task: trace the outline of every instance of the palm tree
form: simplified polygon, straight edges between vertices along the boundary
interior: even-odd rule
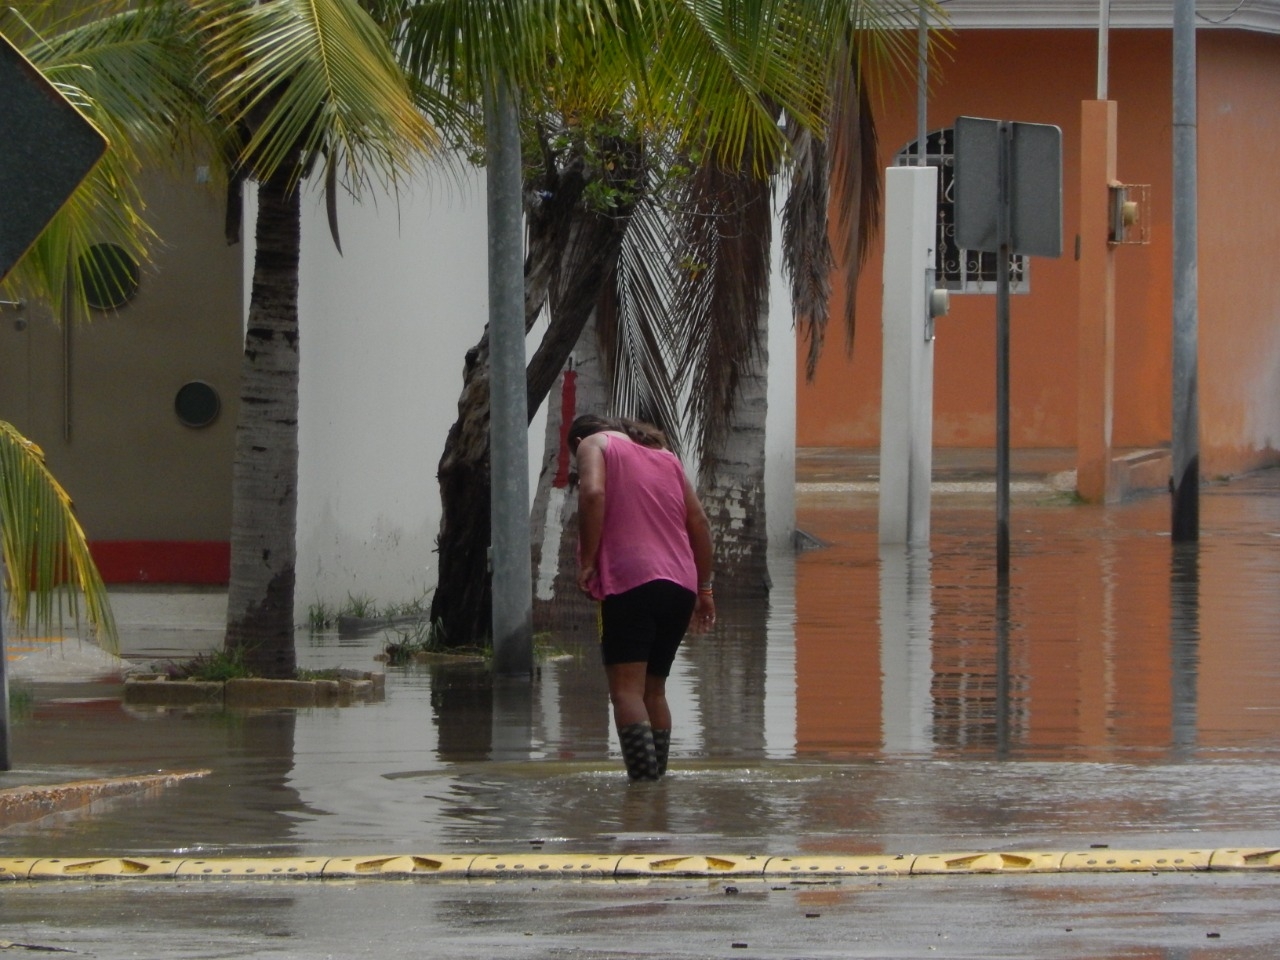
[[[380,25],[354,0],[274,0],[254,5],[225,0],[196,0],[192,9],[203,79],[216,128],[225,134],[233,181],[252,180],[258,185],[255,261],[244,352],[234,468],[230,578],[226,643],[258,676],[291,677],[296,671],[293,618],[296,551],[298,370],[300,329],[297,298],[300,245],[300,195],[305,176],[312,171],[325,182],[331,200],[339,185],[356,196],[373,180],[392,185],[436,145],[435,131],[424,119]]]
[[[663,186],[687,180],[691,171],[733,171],[736,178],[762,178],[780,168],[794,141],[778,128],[782,115],[798,130],[822,138],[840,87],[831,80],[848,72],[851,53],[879,64],[897,53],[895,29],[916,16],[917,1],[741,0],[735,4],[689,0],[637,0],[633,3],[427,0],[409,9],[400,43],[411,69],[461,102],[477,103],[484,77],[499,69],[521,89],[526,147],[526,330],[547,304],[551,323],[527,368],[528,410],[533,417],[588,322],[611,297],[620,276],[619,258],[640,206],[677,196]],[[447,643],[468,643],[489,636],[490,593],[485,558],[489,541],[488,428],[488,334],[466,356],[458,419],[449,433],[439,470],[443,514],[439,539],[440,572],[431,612]],[[646,393],[654,407],[643,411],[670,426],[679,426],[669,379]],[[721,406],[709,404],[706,436],[713,438]],[[734,281],[724,267],[712,274],[725,290]],[[663,365],[646,361],[645,368],[662,379]],[[758,286],[759,273],[738,278]],[[825,323],[825,304],[814,329]]]
[[[134,5],[122,0],[86,5],[63,21],[50,21],[47,4],[25,0],[14,20],[29,33],[48,75],[59,82],[83,81],[90,114],[114,144],[103,167],[15,270],[17,281],[59,304],[68,277],[74,298],[84,299],[78,252],[108,231],[143,256],[149,237],[133,182],[142,162],[173,154],[175,145],[194,144],[224,158],[233,202],[244,180],[259,184],[256,256],[244,357],[233,483],[232,554],[226,644],[260,675],[286,677],[295,673],[293,618],[297,472],[298,276],[300,193],[305,175],[315,171],[331,195],[341,187],[356,195],[373,180],[392,184],[437,142],[379,25],[355,0],[272,0],[254,5],[232,0],[152,1]]]
[[[75,516],[71,499],[45,466],[43,452],[8,423],[0,422],[0,523],[3,533],[3,557],[9,616],[21,629],[58,623],[65,609],[78,622],[83,598],[85,617],[106,650],[118,652],[118,638],[105,587],[91,557],[83,529]]]
[[[79,622],[83,597],[85,615],[98,640],[109,652],[118,652],[118,637],[103,582],[92,559],[84,533],[74,515],[71,500],[45,466],[42,451],[8,423],[0,422],[0,532],[3,536],[3,580],[7,605],[0,615],[0,770],[10,770],[8,682],[4,638],[4,620],[10,618],[21,628],[61,625],[64,608]]]

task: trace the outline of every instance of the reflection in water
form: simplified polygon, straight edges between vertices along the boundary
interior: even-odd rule
[[[1280,675],[1274,627],[1280,609],[1277,476],[1263,474],[1205,494],[1207,528],[1200,547],[1173,545],[1165,532],[1162,497],[1109,508],[1048,503],[1017,511],[1009,585],[1001,590],[986,534],[987,504],[960,503],[935,515],[930,553],[922,558],[875,543],[874,505],[815,503],[800,522],[832,546],[798,558],[796,582],[797,754],[812,757],[954,755],[1019,758],[1101,758],[1128,755],[1182,757],[1191,747],[1273,749]],[[869,630],[868,606],[878,590],[879,632]],[[920,677],[928,678],[928,694],[919,689]]]
[[[882,675],[883,741],[886,752],[901,755],[928,755],[932,749],[934,710],[931,687],[931,641],[933,628],[932,586],[929,550],[924,547],[881,543],[879,547],[880,567],[880,658]]]
[[[1170,623],[1172,730],[1172,743],[1175,756],[1180,759],[1189,759],[1196,745],[1197,707],[1197,676],[1200,634],[1199,599],[1199,542],[1194,541],[1171,542],[1172,566],[1171,574]]]
[[[1097,842],[1152,847],[1192,830],[1207,845],[1251,844],[1280,817],[1280,643],[1280,478],[1279,474],[1205,491],[1199,547],[1172,548],[1163,498],[1106,508],[1050,503],[1016,511],[1008,590],[1000,595],[990,541],[990,506],[957,499],[936,504],[929,548],[880,547],[874,499],[804,503],[800,525],[831,546],[772,558],[770,600],[722,604],[717,632],[690,640],[676,661],[670,686],[676,722],[670,777],[658,784],[627,785],[618,756],[597,644],[587,629],[552,637],[567,656],[543,662],[532,685],[496,688],[483,665],[455,663],[389,669],[386,701],[344,708],[262,712],[124,711],[105,684],[45,688],[12,733],[15,767],[61,771],[62,779],[208,767],[213,773],[143,800],[115,802],[91,816],[63,818],[0,835],[7,855],[162,851],[199,846],[204,852],[483,849],[524,843],[565,850],[648,852],[662,849],[836,853],[988,848],[993,841],[1052,849]],[[382,641],[341,649],[343,665],[368,668]],[[335,650],[303,640],[300,661],[331,662]]]

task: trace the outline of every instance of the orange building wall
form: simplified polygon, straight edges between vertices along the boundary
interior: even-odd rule
[[[1280,451],[1280,273],[1274,266],[1280,241],[1280,176],[1276,160],[1280,139],[1280,37],[1200,32],[1198,123],[1199,132],[1200,300],[1199,333],[1202,469],[1206,476],[1235,473],[1257,464],[1263,453]]]
[[[1278,227],[1272,204],[1259,204],[1238,191],[1241,179],[1256,178],[1276,192],[1272,145],[1280,145],[1274,107],[1280,88],[1279,38],[1200,31],[1201,412],[1204,473],[1231,472],[1275,461],[1280,443],[1280,337],[1274,317],[1280,302],[1280,276],[1265,263],[1271,256],[1257,238],[1273,238]],[[1016,447],[1074,447],[1076,426],[1076,343],[1078,284],[1075,259],[1080,103],[1096,97],[1096,34],[1090,31],[976,31],[956,33],[946,61],[932,70],[928,128],[949,126],[961,115],[1058,125],[1063,133],[1063,257],[1031,261],[1031,293],[1011,297],[1011,444]],[[1109,97],[1118,102],[1118,176],[1124,182],[1150,185],[1150,208],[1141,211],[1151,239],[1147,246],[1121,246],[1116,255],[1116,373],[1113,442],[1116,447],[1155,447],[1169,442],[1171,395],[1172,244],[1171,36],[1161,31],[1113,31],[1110,42]],[[801,349],[796,430],[798,446],[876,446],[879,441],[881,256],[877,247],[863,270],[857,301],[858,324],[850,360],[834,333],[813,382],[805,382]],[[995,297],[954,294],[950,314],[937,322],[934,443],[942,447],[994,446]],[[915,91],[909,78],[877,105],[882,167],[916,135]],[[831,315],[839,316],[846,293],[837,287]],[[1258,292],[1258,273],[1268,280]]]

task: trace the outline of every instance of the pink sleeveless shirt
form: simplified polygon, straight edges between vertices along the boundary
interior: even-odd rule
[[[696,592],[697,573],[686,525],[683,467],[672,452],[643,446],[618,435],[610,435],[604,448],[605,472],[605,510],[597,565],[598,577],[595,593],[597,599],[621,593],[653,580],[667,580]]]

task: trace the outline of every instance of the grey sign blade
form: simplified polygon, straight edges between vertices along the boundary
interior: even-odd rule
[[[0,34],[0,280],[5,277],[64,204],[107,148],[105,138],[7,39]]]
[[[954,199],[956,242],[962,249],[994,253],[998,249],[997,216],[1000,201],[999,180],[999,121],[973,117],[958,117],[954,127]]]
[[[1013,253],[1031,256],[1058,257],[1062,251],[1062,137],[1060,127],[1044,124],[1014,123],[1011,150],[1011,228]]]
[[[1010,209],[1010,251],[1016,255],[1060,257],[1062,246],[1062,193],[1061,130],[1054,125],[1010,122],[1008,198],[1002,197],[999,177],[1002,121],[960,116],[955,122],[954,152],[956,169],[954,175],[956,242],[963,249],[995,253],[999,247],[997,212],[1006,198]]]

